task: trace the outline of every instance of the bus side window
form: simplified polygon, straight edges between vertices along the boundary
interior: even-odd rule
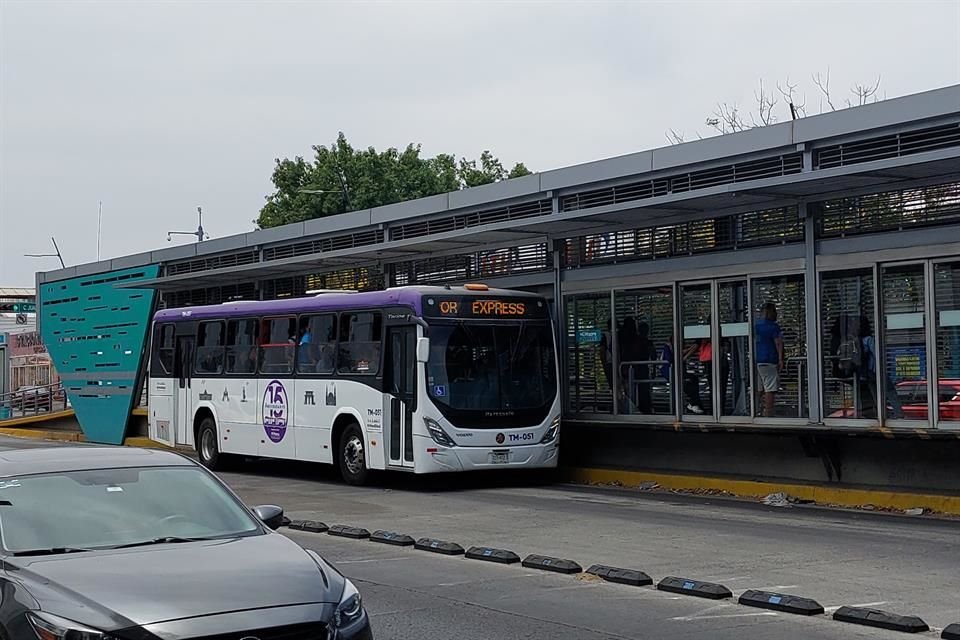
[[[230,320],[227,325],[226,362],[225,369],[227,373],[236,374],[254,374],[257,369],[257,349],[256,345],[257,331],[257,321],[253,319],[244,319],[240,320]]]
[[[219,374],[223,372],[224,352],[224,323],[221,321],[201,322],[199,328],[194,369],[197,374]]]
[[[175,336],[175,324],[163,324],[156,327],[154,336],[153,355],[153,364],[151,374],[154,377],[169,377],[173,375],[174,369],[175,345],[174,334]]]
[[[291,374],[293,370],[296,342],[297,322],[295,317],[282,317],[280,318],[265,318],[261,321],[260,340],[260,372],[270,374]]]
[[[381,349],[382,325],[380,312],[361,312],[363,313],[341,314],[338,367],[338,371],[343,374],[362,375],[375,375],[379,372]]]
[[[337,318],[335,314],[323,314],[325,315],[305,316],[301,317],[298,343],[297,370],[301,373],[312,373],[329,374],[334,372],[336,357],[336,322]]]

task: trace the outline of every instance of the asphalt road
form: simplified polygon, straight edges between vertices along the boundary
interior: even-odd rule
[[[550,484],[531,477],[463,476],[384,476],[376,487],[347,487],[323,466],[276,462],[252,462],[222,476],[248,504],[274,503],[285,507],[288,516],[456,541],[465,547],[475,544],[574,559],[584,567],[596,563],[640,569],[657,580],[669,575],[723,583],[737,595],[750,588],[808,596],[827,607],[827,615],[809,618],[659,592],[649,587],[627,587],[510,566],[504,566],[316,534],[288,531],[291,538],[324,554],[362,587],[379,638],[700,638],[894,638],[902,634],[831,621],[829,614],[841,605],[867,605],[897,613],[920,615],[935,629],[960,620],[960,522],[803,508],[775,508],[741,501]],[[0,446],[36,446],[28,441],[0,438]],[[920,637],[937,637],[935,630]]]

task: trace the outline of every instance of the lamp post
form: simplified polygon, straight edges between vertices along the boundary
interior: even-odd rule
[[[198,206],[197,208],[199,221],[197,230],[192,232],[176,231],[168,231],[167,236],[167,242],[172,241],[172,235],[189,235],[197,238],[197,242],[201,242],[210,237],[205,232],[202,226],[202,208]]]

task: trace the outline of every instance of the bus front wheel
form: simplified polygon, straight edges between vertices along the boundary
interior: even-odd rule
[[[357,424],[351,424],[343,431],[338,448],[339,468],[344,481],[352,485],[362,485],[367,482],[369,471],[366,464],[366,451],[362,432]]]

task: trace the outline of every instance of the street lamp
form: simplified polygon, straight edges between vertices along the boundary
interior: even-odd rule
[[[172,235],[189,235],[197,237],[197,241],[200,242],[210,237],[205,232],[202,226],[202,208],[198,206],[197,208],[199,220],[197,231],[188,232],[178,231],[168,231],[167,238],[168,242],[172,241]]]
[[[335,190],[330,190],[319,188],[301,188],[296,191],[299,193],[314,195],[333,194],[338,192]],[[341,176],[340,180],[341,182],[341,188],[340,192],[343,198],[344,204],[347,210],[351,210],[349,195],[346,186]]]
[[[51,240],[55,249],[56,253],[52,254],[24,254],[24,257],[42,258],[43,257],[57,257],[61,264],[61,268],[65,268],[65,265],[62,256],[55,240],[55,238],[51,237]]]

